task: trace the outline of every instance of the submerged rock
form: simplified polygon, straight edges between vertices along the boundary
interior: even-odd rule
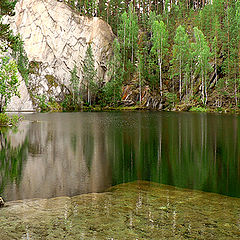
[[[8,203],[8,207],[0,210],[0,236],[4,239],[18,239],[22,238],[43,239],[184,239],[188,238],[193,239],[239,239],[240,223],[239,224],[240,206],[240,199],[228,197],[216,194],[177,188],[148,182],[139,181],[132,183],[122,184],[109,189],[107,193],[93,194],[88,194],[72,197],[61,197],[50,199],[41,199],[17,201]]]
[[[4,201],[2,197],[0,197],[0,207],[3,207],[5,203],[4,202]]]

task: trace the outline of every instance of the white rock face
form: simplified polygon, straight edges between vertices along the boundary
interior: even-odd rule
[[[112,44],[114,36],[110,26],[102,20],[96,17],[92,18],[81,16],[73,11],[65,4],[56,0],[21,0],[16,4],[15,16],[10,19],[11,27],[15,33],[20,33],[24,42],[24,47],[31,64],[32,68],[29,81],[29,86],[33,95],[43,95],[60,99],[64,91],[69,88],[71,75],[70,72],[76,64],[78,71],[78,76],[82,81],[82,68],[86,50],[90,42],[95,60],[95,67],[99,78],[106,82],[109,80],[106,65],[112,54]]]
[[[18,77],[20,84],[18,88],[20,94],[20,98],[16,96],[12,97],[7,107],[7,111],[18,112],[35,111],[33,105],[33,104],[28,91],[25,83],[20,74],[19,73]]]

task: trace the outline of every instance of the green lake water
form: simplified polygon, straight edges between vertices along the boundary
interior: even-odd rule
[[[93,113],[65,113],[25,114],[25,119],[15,131],[1,132],[0,161],[0,194],[7,202],[6,207],[0,209],[0,235],[7,239],[116,239],[240,239],[240,118],[236,115],[203,114],[195,113],[141,112],[95,112]]]

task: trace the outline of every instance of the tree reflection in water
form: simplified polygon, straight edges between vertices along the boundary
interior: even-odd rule
[[[17,145],[16,144],[12,144],[12,139],[8,136],[12,132],[17,133],[18,129],[8,130],[10,129],[5,128],[1,128],[0,131],[0,195],[4,192],[5,186],[10,182],[11,184],[14,183],[18,185],[20,182],[22,174],[23,165],[24,161],[26,161],[27,158],[28,140],[27,138],[21,143]]]

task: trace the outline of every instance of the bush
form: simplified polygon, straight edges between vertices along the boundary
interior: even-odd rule
[[[193,112],[208,112],[208,109],[200,106],[195,106],[197,107],[190,107],[192,108],[188,111]]]
[[[8,56],[0,56],[0,105],[0,113],[4,113],[10,100],[13,96],[20,96],[18,90],[19,82],[17,74],[17,65],[15,61],[10,59]]]
[[[47,112],[48,110],[48,106],[46,101],[47,99],[45,95],[39,95],[37,96],[36,97],[37,101],[38,99],[38,106],[40,107],[40,111],[43,112]]]
[[[17,126],[18,122],[23,118],[17,115],[14,115],[10,116],[5,113],[0,113],[0,126],[6,126],[13,127]]]
[[[48,104],[48,108],[50,112],[62,112],[62,110],[63,110],[61,105],[55,101],[49,101]]]
[[[0,125],[3,126],[7,126],[9,124],[10,120],[9,116],[8,115],[4,113],[0,113]]]
[[[171,106],[174,106],[176,104],[177,100],[177,95],[174,93],[167,92],[165,93],[164,94],[166,98],[166,102]]]

